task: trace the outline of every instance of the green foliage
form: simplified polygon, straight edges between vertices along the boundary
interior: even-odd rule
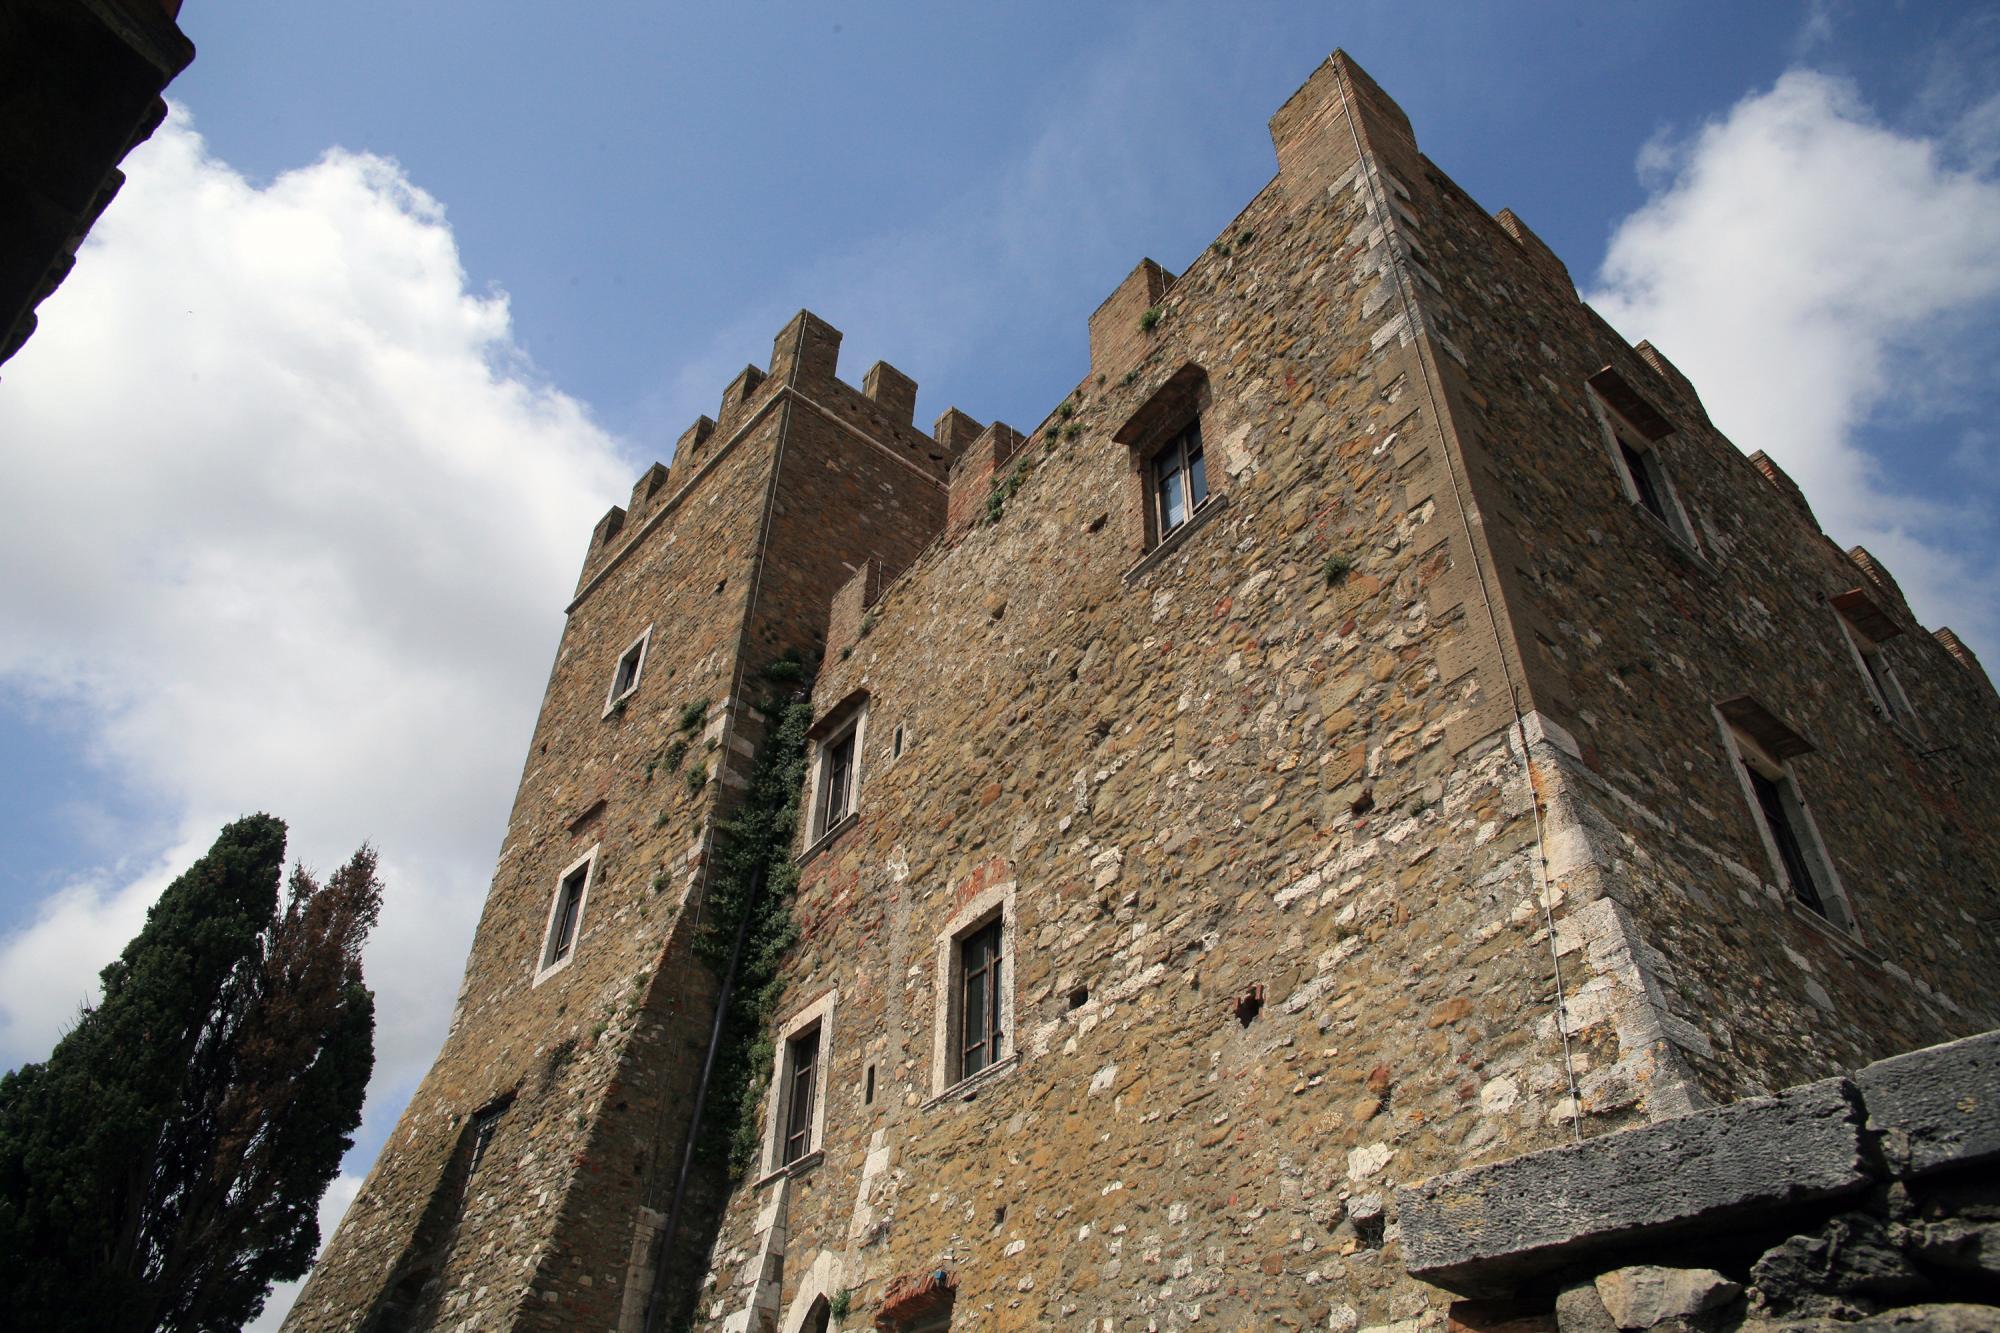
[[[1083,433],[1083,426],[1079,423],[1071,423],[1066,427],[1065,432],[1066,437],[1072,439],[1080,437]]]
[[[1017,493],[1031,471],[1028,459],[1024,457],[1016,463],[1006,476],[995,484],[987,497],[985,517],[988,524],[997,523],[1004,514],[1006,504]]]
[[[666,747],[659,760],[669,774],[679,772],[689,751],[689,743],[683,738],[678,737]]]
[[[858,629],[858,637],[867,637],[872,631],[876,623],[876,615],[872,609],[863,614]]]
[[[317,1203],[352,1140],[373,1062],[373,998],[362,982],[360,949],[380,910],[374,853],[365,847],[322,886],[299,868],[280,902],[286,826],[269,815],[255,815],[226,826],[208,853],[168,886],[120,957],[102,972],[103,995],[42,1062],[0,1077],[0,1303],[11,1326],[44,1330],[234,1330],[260,1313],[270,1282],[303,1276],[318,1248]]]
[[[704,697],[686,705],[679,716],[678,726],[681,731],[688,732],[696,730],[705,722],[710,704],[710,700]]]
[[[1251,230],[1242,230],[1236,237],[1235,244],[1238,248],[1246,247],[1256,240],[1256,233]]]
[[[692,795],[697,795],[706,787],[708,780],[708,775],[706,769],[703,765],[698,764],[688,768],[683,778],[687,791]]]
[[[1141,330],[1150,333],[1157,327],[1163,316],[1163,307],[1156,306],[1148,309],[1141,315],[1139,323]]]
[[[1139,377],[1139,372],[1136,368],[1128,371],[1122,378],[1120,382],[1122,387],[1128,387],[1135,383]]]
[[[1322,565],[1322,573],[1329,585],[1340,583],[1354,569],[1354,561],[1342,554],[1337,553],[1328,555]]]
[[[851,1312],[854,1293],[854,1288],[844,1287],[834,1293],[829,1299],[829,1312],[834,1319],[843,1319]]]
[[[1232,252],[1230,244],[1225,240],[1219,240],[1211,244],[1211,248],[1213,252],[1222,257],[1228,257]]]
[[[761,710],[773,720],[739,808],[720,828],[696,949],[720,972],[726,968],[740,925],[744,930],[734,994],[724,1021],[711,1095],[718,1113],[708,1120],[701,1141],[703,1155],[722,1158],[732,1172],[741,1173],[753,1159],[762,1134],[758,1111],[774,1050],[766,1031],[782,990],[778,966],[797,937],[790,906],[797,886],[797,868],[792,856],[806,774],[806,736],[812,720],[809,678],[786,698],[766,701]]]
[[[1056,407],[1056,415],[1060,418],[1066,420],[1074,414],[1075,408],[1073,401],[1067,399]]]

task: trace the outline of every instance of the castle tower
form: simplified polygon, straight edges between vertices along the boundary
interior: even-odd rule
[[[448,1047],[304,1296],[292,1327],[346,1329],[383,1310],[412,1327],[640,1328],[661,1158],[677,1150],[709,995],[691,969],[666,967],[699,880],[683,810],[656,836],[638,763],[672,733],[669,719],[624,750],[597,714],[609,666],[652,613],[612,616],[618,598],[656,598],[688,615],[671,698],[741,698],[730,673],[824,629],[785,983],[742,1127],[760,1147],[711,1215],[705,1274],[665,1284],[699,1330],[1094,1328],[1441,1327],[1447,1298],[1404,1267],[1396,1189],[1455,1169],[1664,1120],[1991,1026],[1999,851],[1980,815],[2000,797],[2000,703],[1962,642],[1918,626],[1881,562],[1831,544],[1789,478],[1715,432],[1692,386],[1656,348],[1628,345],[1579,300],[1562,264],[1515,215],[1486,213],[1421,153],[1402,110],[1338,52],[1272,118],[1279,174],[1181,274],[1143,261],[1091,316],[1088,372],[1028,436],[949,413],[935,427],[905,547],[883,550],[878,529],[781,548],[788,474],[785,430],[823,419],[806,392],[705,508],[740,553],[729,570],[591,557]],[[590,844],[625,888],[603,969],[581,1000],[602,1030],[556,1061],[579,1025],[527,985],[555,889]],[[692,609],[758,563],[784,614],[749,595],[726,619]],[[632,864],[676,875],[650,927]],[[487,1124],[505,1169],[460,1183]],[[628,1018],[615,1005],[636,975],[649,998]]]
[[[948,451],[912,426],[916,384],[885,363],[871,368],[859,392],[835,377],[839,332],[805,311],[778,333],[768,369],[747,366],[727,388],[715,419],[701,418],[679,439],[671,469],[655,464],[593,531],[448,1037],[287,1322],[295,1329],[613,1327],[629,1317],[627,1264],[653,1261],[644,1224],[673,1186],[711,1024],[717,978],[691,954],[716,827],[745,783],[765,720],[745,699],[761,668],[787,654],[817,656],[833,594],[859,569],[908,566],[944,524]]]

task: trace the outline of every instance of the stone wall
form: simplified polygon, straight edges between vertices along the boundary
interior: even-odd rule
[[[1581,978],[1628,978],[1650,993],[1672,1061],[1688,1071],[1700,1100],[1729,1101],[1998,1023],[1991,979],[2000,973],[2000,943],[1972,923],[1994,914],[2000,846],[1984,813],[2000,795],[2000,743],[1990,683],[1916,621],[1883,569],[1863,552],[1850,555],[1821,532],[1799,491],[1767,457],[1753,462],[1713,428],[1688,381],[1650,344],[1631,348],[1589,309],[1518,218],[1499,226],[1433,166],[1399,226],[1419,247],[1436,285],[1417,288],[1464,362],[1451,359],[1470,484],[1503,596],[1519,629],[1527,699],[1553,726],[1544,776],[1553,880],[1561,900],[1600,900],[1563,940],[1563,957]],[[1720,733],[1716,704],[1751,695],[1812,745],[1790,764],[1845,895],[1853,928],[1841,929],[1784,894]],[[1627,496],[1606,441],[1599,405],[1629,393],[1628,415],[1658,414],[1654,443],[1691,528],[1692,545]],[[1904,722],[1882,716],[1832,602],[1858,589],[1884,614],[1882,652],[1913,708]],[[1586,1077],[1585,1099],[1606,1106],[1638,1095],[1629,1076]],[[1573,1019],[1586,1030],[1600,1017],[1588,992]]]
[[[1546,918],[1537,900],[1533,789],[1491,622],[1482,615],[1422,346],[1383,327],[1382,289],[1397,258],[1381,236],[1381,206],[1350,152],[1341,174],[1264,192],[1170,288],[1146,265],[1122,289],[1131,330],[1093,329],[1093,371],[991,479],[993,501],[879,596],[867,635],[831,643],[816,695],[820,709],[867,696],[857,821],[806,848],[785,1016],[833,1004],[822,1149],[799,1167],[743,1182],[725,1214],[698,1328],[794,1327],[815,1299],[848,1288],[863,1317],[899,1310],[909,1280],[945,1270],[964,1326],[1349,1326],[1421,1314],[1429,1297],[1392,1262],[1388,1199],[1395,1182],[1570,1135]],[[1012,1036],[1000,1067],[939,1093],[939,939],[989,902],[1007,916]],[[1140,479],[1145,446],[1198,409],[1214,499],[1189,525],[1152,549]],[[1339,97],[1332,74],[1306,95]]]

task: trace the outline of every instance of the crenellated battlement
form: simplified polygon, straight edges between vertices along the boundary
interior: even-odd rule
[[[918,382],[886,361],[874,362],[857,388],[838,378],[841,331],[808,310],[801,310],[775,334],[768,365],[746,364],[724,388],[714,417],[701,415],[678,437],[667,464],[655,463],[636,480],[629,504],[609,509],[594,527],[578,586],[581,591],[657,518],[684,500],[714,463],[786,394],[837,430],[851,448],[879,448],[898,458],[943,492],[951,467],[985,428],[953,407],[940,417],[933,433],[927,434],[913,426]]]

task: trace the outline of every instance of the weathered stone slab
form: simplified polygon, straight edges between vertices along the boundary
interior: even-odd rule
[[[1833,1196],[1858,1188],[1870,1179],[1863,1146],[1861,1113],[1854,1086],[1844,1079],[1831,1079],[1710,1111],[1448,1175],[1398,1191],[1404,1259],[1411,1274],[1469,1295],[1641,1235],[1652,1239],[1801,1200]]]
[[[1945,1167],[1966,1165],[2000,1156],[2000,1030],[1908,1053],[1869,1066],[1853,1075],[1866,1103],[1869,1129],[1882,1134],[1882,1150],[1897,1174],[1919,1175]]]

